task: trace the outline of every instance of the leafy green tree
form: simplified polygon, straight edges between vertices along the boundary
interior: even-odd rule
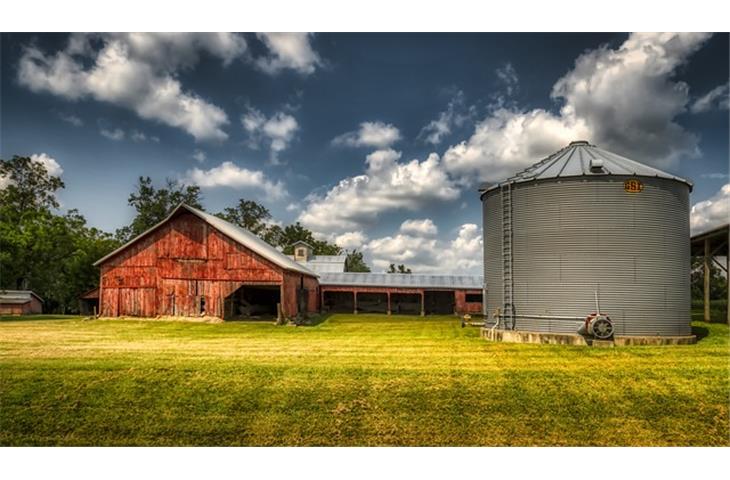
[[[60,178],[49,175],[45,166],[26,157],[13,157],[12,161],[0,160],[0,178],[4,186],[0,190],[0,287],[10,289],[31,289],[45,299],[44,309],[48,312],[75,312],[78,306],[77,298],[80,293],[98,285],[98,271],[92,263],[119,245],[110,235],[93,228],[87,228],[85,218],[73,209],[62,216],[54,211],[59,207],[54,194],[64,186]]]
[[[691,269],[691,292],[692,300],[698,303],[703,301],[704,297],[704,258],[701,256],[692,257]],[[710,298],[714,300],[719,299],[727,299],[727,294],[728,282],[726,277],[716,263],[711,261],[710,264]]]
[[[412,272],[410,268],[408,268],[403,264],[396,265],[391,263],[388,270],[387,269],[386,273],[391,273],[391,274],[395,273],[400,274],[411,274]]]
[[[356,249],[346,252],[347,256],[345,264],[345,272],[370,272],[371,270],[365,262],[363,257],[363,253],[358,251]]]
[[[287,226],[282,229],[282,236],[279,240],[278,246],[281,246],[285,254],[293,254],[293,245],[298,241],[303,241],[312,246],[314,255],[338,255],[342,254],[342,249],[336,245],[325,241],[316,240],[312,232],[298,222]]]
[[[123,242],[128,241],[149,229],[163,220],[182,202],[194,208],[203,209],[201,202],[202,198],[200,187],[180,184],[168,178],[165,187],[157,188],[153,185],[150,177],[144,177],[140,176],[135,191],[128,197],[128,204],[136,209],[136,215],[130,225],[117,230],[116,237]]]
[[[229,207],[224,209],[224,211],[215,215],[229,222],[237,225],[259,236],[263,237],[267,229],[267,221],[271,220],[271,215],[268,209],[255,201],[240,199],[237,207]]]

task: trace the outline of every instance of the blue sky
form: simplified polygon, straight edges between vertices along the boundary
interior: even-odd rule
[[[345,248],[362,248],[376,270],[392,261],[412,265],[415,271],[478,271],[481,257],[479,183],[498,180],[537,161],[574,139],[587,139],[601,147],[694,180],[692,228],[704,229],[728,217],[728,35],[614,34],[236,34],[130,35],[2,34],[2,96],[0,156],[33,155],[60,173],[67,187],[59,196],[64,208],[78,208],[92,225],[111,231],[130,222],[133,213],[126,200],[140,174],[161,183],[167,178],[202,185],[205,209],[216,212],[246,197],[266,204],[278,222],[298,221]]]

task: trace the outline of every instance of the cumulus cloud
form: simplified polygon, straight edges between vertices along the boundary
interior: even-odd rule
[[[99,131],[101,135],[111,140],[116,141],[120,141],[124,139],[126,135],[124,131],[120,128],[110,129],[103,128]]]
[[[439,144],[447,136],[452,133],[454,127],[460,127],[473,118],[476,109],[473,106],[468,108],[465,105],[465,96],[462,90],[458,90],[448,104],[446,110],[440,112],[437,118],[431,121],[422,128],[417,138],[433,145]]]
[[[710,199],[694,204],[691,209],[690,220],[691,231],[696,234],[730,222],[730,183],[722,186],[720,190]]]
[[[56,159],[45,153],[41,153],[39,154],[31,154],[30,157],[31,160],[44,166],[49,176],[56,176],[58,177],[62,175],[63,171],[62,167]],[[12,181],[8,177],[0,175],[0,190],[6,188]]]
[[[38,154],[33,154],[30,156],[31,160],[41,164],[46,168],[48,175],[53,176],[60,176],[63,172],[62,168],[56,159],[52,157],[45,153]]]
[[[338,235],[334,237],[334,243],[338,246],[343,249],[348,250],[360,249],[364,244],[367,240],[367,236],[361,231],[351,231]]]
[[[247,112],[241,117],[241,122],[244,129],[249,135],[249,146],[253,148],[258,148],[263,143],[268,143],[270,154],[270,162],[273,164],[280,164],[279,155],[282,151],[286,150],[294,138],[299,128],[298,123],[294,117],[281,111],[274,114],[268,118],[263,115],[260,111],[254,108],[249,108]]]
[[[400,232],[405,234],[428,235],[435,235],[438,233],[438,229],[431,219],[408,219],[403,222],[400,227]]]
[[[698,138],[675,122],[675,118],[687,109],[689,97],[687,84],[673,79],[674,72],[709,38],[707,34],[680,33],[632,34],[617,50],[604,46],[583,54],[576,61],[573,69],[554,84],[551,97],[563,105],[558,114],[541,109],[525,111],[513,108],[496,108],[482,121],[476,125],[474,133],[469,139],[451,147],[444,155],[444,163],[449,172],[460,177],[465,184],[475,180],[498,181],[574,140],[587,139],[602,147],[660,167],[675,167],[680,158],[693,156],[698,153]]]
[[[388,148],[401,138],[399,129],[391,124],[386,124],[377,120],[376,122],[362,122],[358,130],[353,131],[342,134],[332,140],[333,145],[342,146],[359,147]]]
[[[269,199],[278,200],[286,197],[287,193],[285,187],[282,182],[269,179],[261,170],[250,170],[246,168],[240,167],[229,161],[226,161],[215,167],[205,170],[196,167],[187,171],[183,177],[182,182],[186,184],[194,184],[204,188],[208,188],[227,187],[237,189],[250,189],[262,191]]]
[[[689,110],[693,113],[701,113],[713,110],[717,110],[728,109],[730,104],[730,82],[715,88],[695,101]]]
[[[311,34],[305,33],[261,33],[256,36],[263,42],[270,52],[269,56],[258,58],[255,63],[261,70],[269,74],[276,74],[285,69],[292,69],[304,75],[313,74],[317,67],[322,65],[322,60],[312,47],[310,42]]]
[[[480,274],[483,253],[481,229],[475,224],[464,224],[459,228],[455,238],[442,240],[435,238],[429,234],[425,235],[415,232],[407,233],[401,232],[393,236],[388,236],[372,240],[365,245],[364,250],[372,262],[375,269],[386,270],[391,263],[404,264],[412,269],[414,273],[457,273]]]
[[[444,170],[438,155],[434,153],[421,161],[415,159],[408,162],[399,162],[402,153],[389,149],[376,151],[367,156],[366,163],[367,167],[364,174],[343,179],[325,194],[311,194],[305,199],[306,207],[298,218],[301,223],[316,232],[326,235],[361,230],[363,226],[370,225],[384,212],[400,210],[414,211],[427,205],[431,202],[453,200],[459,197],[460,192]]]
[[[72,34],[65,48],[55,53],[47,54],[32,44],[25,47],[18,66],[18,81],[33,92],[45,92],[71,100],[90,98],[132,110],[142,118],[157,121],[169,126],[182,129],[198,140],[224,140],[228,135],[221,129],[229,122],[224,110],[194,93],[184,90],[177,76],[178,70],[192,67],[198,60],[200,53],[205,52],[217,57],[226,65],[246,51],[246,43],[242,36],[231,34],[161,34],[134,33],[130,34]]]

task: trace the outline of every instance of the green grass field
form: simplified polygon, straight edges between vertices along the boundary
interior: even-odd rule
[[[695,346],[600,348],[489,343],[479,338],[477,328],[461,329],[456,317],[397,317],[336,315],[313,327],[287,327],[258,323],[201,324],[180,322],[104,320],[49,316],[0,320],[0,445],[572,445],[730,445],[728,402],[730,391],[728,326],[694,322],[701,339]]]

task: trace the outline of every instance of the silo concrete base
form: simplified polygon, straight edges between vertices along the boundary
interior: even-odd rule
[[[550,344],[561,345],[574,345],[602,347],[646,345],[682,345],[695,344],[697,339],[695,335],[683,336],[615,336],[613,340],[596,340],[577,334],[552,333],[494,329],[490,328],[481,328],[481,337],[487,340],[510,343]]]

